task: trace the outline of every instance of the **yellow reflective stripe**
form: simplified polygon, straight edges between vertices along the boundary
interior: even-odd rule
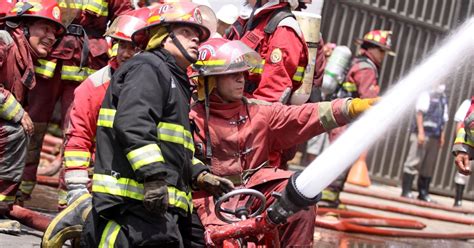
[[[0,106],[0,116],[1,116],[6,120],[11,120],[18,114],[21,109],[21,105],[20,104],[11,93],[7,98],[5,102],[5,103]]]
[[[338,197],[339,194],[335,192],[328,190],[327,191],[326,189],[322,191],[322,198],[320,199],[327,201],[335,201],[339,198]]]
[[[357,85],[355,83],[349,82],[344,82],[342,85],[343,89],[344,89],[348,92],[356,92],[357,90]]]
[[[105,228],[102,234],[100,242],[98,247],[103,248],[113,248],[115,244],[115,242],[121,227],[115,221],[111,220],[110,219],[107,223]]]
[[[120,43],[116,43],[112,45],[112,47],[108,49],[108,56],[111,58],[117,56],[118,48],[118,44]]]
[[[108,16],[108,4],[106,1],[98,0],[89,0],[89,2],[86,6],[85,9],[93,12],[100,16]]]
[[[61,8],[74,9],[81,9],[81,10],[86,6],[82,4],[82,1],[78,2],[80,3],[73,2],[75,1],[66,3],[65,1],[59,1],[59,5]]]
[[[174,187],[170,186],[168,186],[168,190],[169,204],[176,207],[180,208],[186,211],[187,212],[191,213],[193,208],[192,199],[192,193],[190,192],[188,193],[181,191]]]
[[[58,204],[61,205],[67,205],[67,191],[62,189],[61,188],[58,192]]]
[[[194,165],[201,164],[205,164],[203,162],[198,159],[194,157],[193,156],[192,163]]]
[[[54,74],[54,70],[55,70],[57,64],[54,62],[41,59],[39,59],[36,61],[40,64],[39,66],[35,66],[35,72],[38,74],[40,74],[48,78],[52,78]]]
[[[65,167],[75,167],[84,166],[88,167],[90,163],[91,156],[90,152],[84,151],[65,151],[64,154]]]
[[[111,128],[113,127],[113,124],[116,111],[115,109],[111,109],[101,108],[99,111],[97,126],[99,126]]]
[[[292,80],[297,81],[303,81],[301,80],[305,77],[304,76],[305,67],[298,66],[296,71],[292,78]]]
[[[12,203],[14,202],[16,197],[14,196],[9,196],[0,194],[0,200],[1,202]]]
[[[220,66],[225,64],[226,62],[226,60],[212,60],[202,61],[200,60],[195,63],[196,65],[213,66],[219,65]]]
[[[194,152],[194,146],[193,139],[191,133],[182,126],[177,124],[162,122],[160,122],[158,126],[158,138],[159,140],[171,142],[183,145],[186,148]]]
[[[21,181],[20,187],[19,188],[21,192],[26,194],[31,195],[32,192],[36,184],[36,181]]]
[[[143,184],[139,183],[132,179],[122,177],[118,179],[112,176],[94,173],[93,178],[92,191],[97,193],[101,193],[125,197],[137,200],[142,201],[144,197],[144,189]],[[191,192],[187,193],[176,188],[172,186],[168,186],[169,202],[170,205],[180,208],[186,211],[192,211],[192,196]]]
[[[62,68],[61,79],[64,80],[68,80],[81,82],[85,80],[89,75],[93,74],[96,70],[90,68],[84,67],[81,68],[77,66],[71,66],[63,65]]]
[[[141,201],[144,197],[144,191],[143,184],[141,184],[132,179],[126,178],[120,178],[118,179],[112,176],[99,174],[94,173],[93,178],[92,191],[95,192],[108,194],[120,196],[129,198]]]
[[[133,169],[133,170],[137,170],[142,167],[153,163],[160,162],[164,162],[164,158],[163,157],[160,149],[157,144],[150,144],[131,151],[126,155]]]
[[[467,136],[464,128],[459,128],[457,134],[456,133],[456,138],[454,142],[456,144],[464,144],[468,145],[472,147],[474,147],[474,142],[469,138]]]
[[[265,60],[262,60],[260,64],[251,70],[249,71],[252,73],[258,74],[262,74],[263,72],[263,68],[265,64]]]

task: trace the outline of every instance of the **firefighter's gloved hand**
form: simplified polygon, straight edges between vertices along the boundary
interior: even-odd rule
[[[145,178],[144,187],[144,191],[145,193],[143,202],[146,209],[151,212],[157,214],[161,216],[164,215],[167,210],[168,206],[168,190],[166,181],[163,179],[155,179],[157,178],[147,181]]]
[[[367,110],[377,103],[377,102],[381,99],[377,97],[378,98],[367,98],[363,99],[359,98],[355,98],[350,101],[348,107],[348,112],[351,118],[355,118],[357,117],[365,111]]]
[[[220,177],[207,172],[203,172],[197,176],[197,184],[198,188],[207,192],[217,197],[221,196],[230,191],[234,189],[234,187],[233,183],[229,180],[225,178]]]
[[[87,170],[66,170],[65,174],[64,175],[65,183],[68,191],[66,198],[68,207],[69,206],[77,199],[83,195],[89,193],[87,188],[87,184],[91,182],[90,181]]]

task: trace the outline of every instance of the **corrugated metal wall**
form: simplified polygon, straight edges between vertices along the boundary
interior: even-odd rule
[[[374,29],[387,29],[392,30],[394,34],[392,42],[397,53],[397,57],[387,57],[383,64],[381,72],[381,87],[383,92],[404,75],[435,48],[438,42],[463,20],[472,15],[473,11],[473,1],[459,0],[332,0],[326,0],[323,6],[321,31],[325,40],[340,45],[347,45],[355,52],[354,38],[362,37],[367,31]],[[446,136],[446,143],[440,150],[437,158],[435,175],[432,182],[432,192],[448,195],[454,195],[454,184],[453,179],[456,171],[450,151],[455,135],[455,128],[452,120],[456,110],[463,100],[469,98],[474,92],[472,65],[468,65],[464,68],[459,68],[459,73],[448,82],[449,110],[450,122],[447,127]],[[399,126],[388,133],[386,138],[378,142],[370,152],[368,162],[372,180],[394,185],[400,184],[400,178],[409,147],[409,127],[414,118],[407,117]],[[474,175],[470,181],[465,194],[466,198],[474,199]]]

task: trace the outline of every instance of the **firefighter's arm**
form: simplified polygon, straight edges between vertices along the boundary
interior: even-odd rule
[[[337,99],[330,102],[323,102],[306,104],[299,106],[286,106],[279,104],[274,104],[270,106],[261,106],[261,108],[266,108],[270,109],[270,113],[268,114],[269,134],[270,143],[275,150],[280,149],[286,149],[334,128],[345,125],[353,119],[349,114],[349,109],[350,99]]]
[[[88,87],[88,81],[84,81],[82,85],[75,90],[75,97],[69,113],[69,121],[65,136],[66,138],[64,148],[63,164],[65,169],[65,181],[68,192],[68,204],[77,197],[73,195],[80,195],[87,192],[87,185],[90,181],[87,168],[88,169],[92,160],[92,155],[94,151],[94,142],[96,131],[97,116],[96,105],[100,106],[99,102],[95,100],[92,94],[92,89]]]
[[[307,50],[306,46],[297,35],[294,30],[288,27],[278,27],[272,36],[268,49],[267,55],[263,58],[265,61],[261,78],[257,88],[253,93],[253,98],[264,100],[270,102],[282,101],[284,99],[288,100],[290,94],[292,90],[297,90],[292,87],[295,83],[298,88],[301,84],[303,74],[306,64],[298,66],[301,56],[306,56],[305,60],[307,61]]]
[[[116,132],[118,140],[139,182],[143,182],[148,177],[154,177],[160,174],[170,185],[176,185],[179,175],[176,169],[169,166],[165,166],[166,162],[163,156],[158,139],[157,128],[161,120],[165,103],[169,90],[169,82],[165,82],[161,72],[157,69],[147,64],[141,64],[130,68],[125,77],[123,85],[118,85],[121,89],[117,99],[117,107],[115,115],[113,127]]]
[[[452,150],[453,154],[455,157],[455,163],[460,173],[467,175],[471,174],[470,160],[474,158],[474,142],[466,136],[466,132],[464,128],[464,122],[459,128],[458,128],[454,144]]]
[[[24,113],[26,113],[21,105],[16,99],[13,94],[6,89],[2,87],[0,87],[0,118],[4,120],[13,122],[14,123],[18,123],[23,120],[22,119],[24,115]]]
[[[326,66],[327,61],[323,48],[325,44],[323,39],[321,38],[320,43],[319,41],[316,57],[316,61],[314,74],[313,83],[314,86],[321,87],[324,74],[324,70]]]
[[[360,98],[373,98],[378,96],[380,91],[380,87],[378,86],[376,72],[371,68],[364,68],[362,69],[357,71],[353,73],[353,77],[356,85],[357,87],[358,94]]]

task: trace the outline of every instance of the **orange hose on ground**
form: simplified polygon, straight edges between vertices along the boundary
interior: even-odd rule
[[[34,229],[44,232],[47,228],[52,219],[52,218],[49,217],[35,211],[21,207],[17,205],[13,205],[13,209],[6,215],[10,218],[18,221],[22,224]]]
[[[53,155],[48,153],[42,152],[40,154],[40,159],[45,160],[49,162],[51,162],[57,157]]]
[[[59,138],[49,134],[46,134],[44,137],[43,144],[47,144],[53,146],[61,146],[63,142],[63,139]]]
[[[421,229],[425,228],[427,226],[420,221],[408,219],[396,218],[387,217],[360,212],[349,210],[338,209],[324,208],[319,208],[316,213],[319,215],[335,215],[340,218],[344,218],[345,221],[356,224],[366,226],[392,227],[398,228]]]
[[[48,176],[37,175],[37,183],[41,185],[51,186],[52,187],[56,187],[56,189],[59,185],[59,178],[52,177]]]
[[[452,222],[470,225],[474,225],[474,219],[458,217],[456,216],[451,216],[440,214],[435,213],[431,213],[420,210],[410,209],[398,207],[375,203],[371,203],[369,202],[350,199],[344,199],[344,197],[341,201],[343,204],[362,207],[380,210],[399,213],[416,216],[444,221],[448,222]]]
[[[425,238],[440,239],[474,239],[474,232],[452,233],[439,233],[408,231],[394,230],[380,229],[372,227],[361,226],[356,224],[352,224],[346,221],[342,220],[337,221],[331,220],[327,221],[320,218],[316,218],[316,225],[320,227],[326,228],[339,231],[348,232],[367,234],[386,236],[401,237]]]
[[[443,205],[435,203],[427,202],[415,199],[411,199],[399,196],[393,196],[379,192],[376,192],[369,189],[364,189],[352,186],[346,185],[344,188],[344,192],[361,195],[373,197],[388,200],[407,203],[419,206],[426,207],[454,212],[470,214],[474,214],[474,209],[461,208]]]

